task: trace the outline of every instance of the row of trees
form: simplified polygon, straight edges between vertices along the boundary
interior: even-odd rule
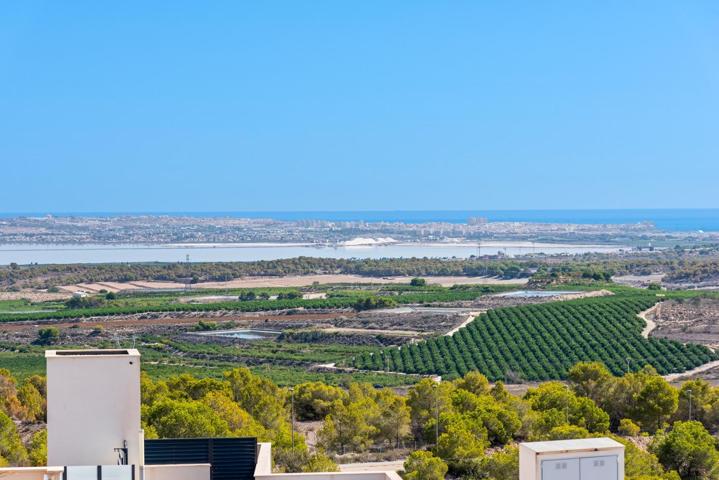
[[[68,309],[53,311],[29,313],[8,313],[0,314],[0,321],[28,321],[46,319],[83,318],[99,316],[124,315],[153,312],[183,312],[206,311],[218,311],[223,310],[248,312],[282,310],[301,308],[310,309],[324,309],[353,308],[356,298],[350,298],[336,297],[323,299],[306,299],[299,298],[289,299],[240,301],[208,303],[204,304],[194,303],[170,303],[155,305],[132,305],[128,306],[116,305],[106,305],[95,308]]]
[[[431,258],[341,259],[306,257],[297,258],[247,262],[175,263],[97,264],[36,265],[0,267],[0,286],[10,286],[14,285],[44,287],[59,285],[115,281],[124,282],[144,280],[175,281],[190,277],[194,283],[202,281],[226,281],[242,277],[326,274],[353,274],[378,277],[395,275],[416,277],[449,275],[494,276],[506,278],[526,277],[540,264],[535,261],[457,259],[452,260]]]
[[[494,380],[543,380],[564,378],[569,368],[579,361],[601,360],[615,374],[621,374],[647,364],[651,365],[663,374],[688,370],[715,359],[716,355],[706,347],[694,344],[683,344],[665,339],[646,339],[641,336],[643,321],[635,315],[656,303],[656,298],[645,295],[597,298],[495,309],[483,314],[450,337],[444,336],[406,346],[389,348],[367,353],[353,359],[353,366],[360,369],[375,370],[389,370],[410,373],[449,375],[456,378],[476,369]]]

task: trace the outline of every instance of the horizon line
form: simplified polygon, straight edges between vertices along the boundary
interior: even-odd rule
[[[719,207],[682,207],[652,208],[631,207],[627,208],[525,208],[503,209],[369,209],[365,210],[361,209],[318,210],[283,210],[279,209],[267,210],[107,210],[85,211],[0,211],[0,215],[15,215],[19,216],[34,215],[59,215],[126,214],[207,214],[242,213],[262,214],[283,213],[379,213],[420,212],[542,212],[591,212],[614,211],[708,211],[715,210],[719,211]]]

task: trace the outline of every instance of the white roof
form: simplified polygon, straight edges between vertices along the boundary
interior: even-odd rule
[[[141,353],[136,349],[93,349],[77,350],[79,349],[71,350],[45,350],[45,358],[66,357],[70,357],[74,358],[83,357],[92,357],[127,356],[139,357]]]
[[[610,438],[602,437],[604,438],[577,439],[552,441],[530,442],[520,444],[521,446],[539,454],[544,453],[554,453],[574,451],[589,451],[610,449],[625,448],[622,444]]]

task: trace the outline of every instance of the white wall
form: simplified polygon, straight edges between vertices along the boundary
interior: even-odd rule
[[[210,480],[210,464],[186,464],[182,465],[148,465],[144,466],[144,480]]]
[[[353,472],[299,473],[272,473],[271,443],[258,443],[259,448],[256,467],[254,474],[255,480],[402,480],[400,476],[395,472],[367,472],[357,473]]]
[[[56,351],[46,351],[47,374],[48,464],[53,465],[111,465],[117,463],[118,454],[113,449],[123,447],[123,441],[127,441],[129,464],[142,464],[140,420],[140,355],[137,350],[131,349],[122,355],[104,354],[100,351],[92,355],[58,355]]]
[[[11,467],[9,468],[0,468],[0,479],[5,480],[45,480],[47,474],[47,480],[62,480],[63,469],[56,467],[21,467],[15,468]]]

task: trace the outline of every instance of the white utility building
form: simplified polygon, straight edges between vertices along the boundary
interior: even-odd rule
[[[144,443],[140,415],[141,400],[140,391],[140,353],[134,349],[119,349],[115,350],[74,350],[46,352],[47,370],[47,403],[48,465],[94,466],[101,465],[142,465]]]
[[[609,438],[593,438],[583,439],[522,443],[519,448],[520,480],[624,480],[624,445]]]

